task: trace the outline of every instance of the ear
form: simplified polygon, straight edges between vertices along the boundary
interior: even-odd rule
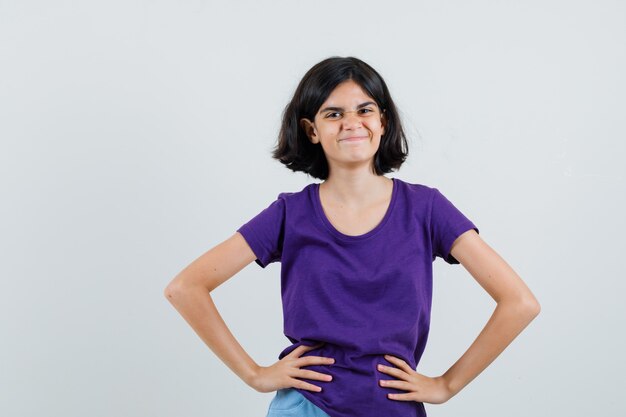
[[[386,126],[387,126],[387,118],[386,109],[383,109],[382,113],[381,111],[381,119],[382,131],[381,136],[384,135]]]
[[[302,118],[300,121],[300,124],[303,129],[309,138],[311,142],[315,144],[319,142],[317,135],[316,129],[314,125],[310,120],[306,118]]]

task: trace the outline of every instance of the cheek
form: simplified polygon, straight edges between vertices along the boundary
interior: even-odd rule
[[[367,121],[369,122],[365,122],[364,125],[367,129],[373,132],[380,132],[382,129],[382,125],[380,122],[376,121]]]
[[[339,125],[327,124],[326,124],[322,126],[321,125],[318,131],[323,135],[326,134],[333,134],[339,131],[340,129]]]

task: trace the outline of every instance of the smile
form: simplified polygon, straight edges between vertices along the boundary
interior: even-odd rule
[[[368,139],[368,136],[355,136],[353,137],[345,138],[340,140],[340,142],[342,141],[346,141],[350,142],[357,141],[361,140]]]

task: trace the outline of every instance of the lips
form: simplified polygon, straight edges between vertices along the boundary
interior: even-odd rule
[[[351,136],[353,137],[349,137],[338,140],[340,141],[356,141],[366,139],[369,137],[367,136]]]

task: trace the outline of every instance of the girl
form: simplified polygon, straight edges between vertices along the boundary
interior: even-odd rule
[[[260,392],[275,392],[267,416],[336,417],[426,416],[423,403],[444,403],[482,372],[541,310],[537,300],[517,274],[479,235],[479,229],[436,188],[384,176],[401,166],[408,154],[407,143],[397,111],[383,78],[365,62],[353,57],[330,57],[313,66],[304,76],[285,110],[274,157],[293,171],[302,171],[324,182],[309,184],[300,191],[280,193],[276,200],[238,229],[231,237],[214,247],[181,271],[164,290],[167,298],[215,354],[248,385]],[[432,264],[437,255],[450,264],[462,264],[498,304],[475,343],[441,376],[429,377],[415,371],[426,344],[430,320],[432,285]],[[281,261],[281,288],[285,334],[291,343],[278,355],[279,361],[269,366],[258,365],[244,350],[225,325],[209,293],[254,260],[263,269],[271,262]]]

